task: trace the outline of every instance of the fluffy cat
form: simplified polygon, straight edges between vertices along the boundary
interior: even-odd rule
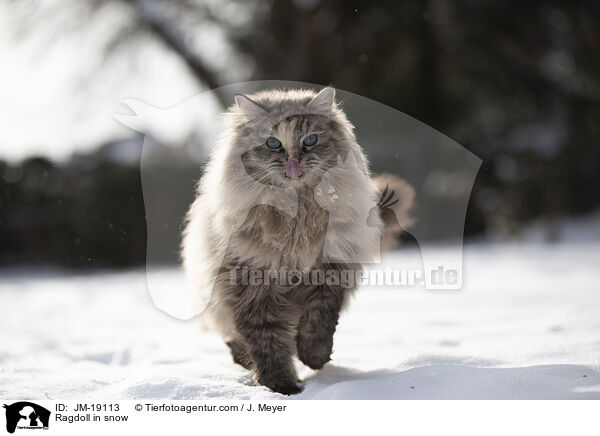
[[[362,264],[378,257],[384,228],[382,206],[393,206],[397,222],[389,228],[396,233],[409,222],[407,212],[412,201],[412,189],[403,181],[389,177],[379,180],[379,188],[370,177],[367,160],[353,133],[353,127],[335,101],[335,90],[329,86],[317,94],[310,90],[268,90],[249,96],[237,95],[235,104],[223,115],[223,129],[198,188],[197,197],[190,209],[184,234],[182,255],[186,278],[192,293],[202,295],[208,304],[202,315],[220,333],[230,349],[235,362],[253,371],[256,382],[284,394],[299,393],[301,388],[293,363],[294,354],[310,368],[319,369],[330,359],[339,314],[355,286],[345,286],[335,279],[343,272],[359,270]],[[244,273],[248,271],[301,271],[302,280],[284,282],[272,277],[249,283]],[[392,201],[388,190],[381,196],[380,186],[390,184],[403,195],[402,202]],[[333,281],[313,280],[315,273],[332,274]]]

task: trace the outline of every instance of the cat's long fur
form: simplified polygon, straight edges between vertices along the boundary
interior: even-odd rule
[[[198,295],[207,307],[203,315],[222,336],[231,349],[234,361],[254,371],[256,380],[274,390],[288,394],[299,392],[300,388],[292,362],[294,353],[309,367],[319,369],[329,360],[339,313],[352,290],[340,286],[312,285],[283,286],[278,284],[244,285],[237,269],[235,283],[231,283],[231,265],[265,270],[293,269],[332,270],[361,268],[360,264],[378,257],[383,224],[379,213],[373,214],[379,199],[378,189],[370,177],[366,158],[354,135],[352,125],[335,102],[333,88],[326,88],[318,94],[309,90],[269,90],[248,97],[238,96],[235,104],[224,115],[222,132],[198,187],[198,196],[190,208],[183,244],[183,262],[191,292]],[[286,151],[282,156],[297,155],[306,172],[299,180],[288,180],[274,172],[284,172],[277,161],[268,168],[261,167],[261,160],[274,157],[264,144],[266,138],[275,134],[280,137]],[[304,124],[320,131],[319,137],[327,141],[313,169],[298,145]]]

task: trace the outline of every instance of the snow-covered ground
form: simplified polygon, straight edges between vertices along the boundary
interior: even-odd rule
[[[336,335],[333,361],[317,373],[298,364],[306,389],[297,399],[571,399],[600,398],[600,242],[580,241],[570,244],[548,245],[541,243],[466,246],[464,261],[464,288],[460,291],[432,291],[378,287],[361,289],[342,318]],[[248,372],[232,364],[228,350],[215,334],[202,332],[197,323],[174,319],[154,307],[149,298],[143,271],[72,276],[57,273],[10,270],[0,272],[0,399],[15,400],[47,398],[55,400],[178,399],[276,399],[285,397],[254,385]],[[401,251],[389,256],[387,262],[401,266],[411,252]]]

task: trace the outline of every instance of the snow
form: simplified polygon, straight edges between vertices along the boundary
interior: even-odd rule
[[[600,242],[589,240],[585,243],[468,245],[464,252],[464,288],[459,291],[429,291],[421,289],[374,286],[360,290],[343,316],[336,334],[333,360],[318,373],[298,364],[300,376],[305,380],[305,390],[296,399],[600,399],[600,273]],[[29,399],[77,400],[156,399],[245,399],[258,400],[287,398],[254,384],[248,372],[232,363],[227,348],[216,335],[201,330],[198,322],[174,319],[152,306],[142,270],[74,275],[52,271],[0,270],[0,396],[7,401]],[[391,265],[411,264],[416,254],[406,249],[389,255],[386,262]]]

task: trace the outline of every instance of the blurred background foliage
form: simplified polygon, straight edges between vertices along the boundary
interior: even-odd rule
[[[275,79],[300,81],[333,86],[376,100],[412,116],[443,133],[483,159],[467,214],[466,237],[518,238],[522,227],[536,219],[545,225],[547,240],[561,240],[559,223],[562,219],[595,211],[600,205],[600,55],[600,3],[590,0],[557,1],[475,0],[384,1],[300,0],[265,1],[139,0],[74,1],[48,6],[40,0],[7,1],[8,6],[22,11],[16,39],[35,33],[39,23],[52,29],[52,38],[76,35],[111,7],[119,9],[101,47],[95,49],[101,59],[108,59],[116,53],[134,53],[148,44],[159,44],[182,63],[186,73],[203,90],[238,81]],[[142,138],[131,133],[131,137],[99,141],[91,152],[77,153],[62,162],[34,155],[19,162],[0,162],[0,265],[42,263],[76,268],[133,266],[145,262],[146,228],[139,167]],[[199,179],[202,170],[192,162],[163,161],[156,171],[173,172],[173,178]],[[178,247],[168,247],[161,262],[175,261]],[[83,78],[92,87],[96,78],[92,70]],[[176,210],[184,209],[190,198],[180,198]],[[375,172],[385,163],[374,159],[371,166]]]

